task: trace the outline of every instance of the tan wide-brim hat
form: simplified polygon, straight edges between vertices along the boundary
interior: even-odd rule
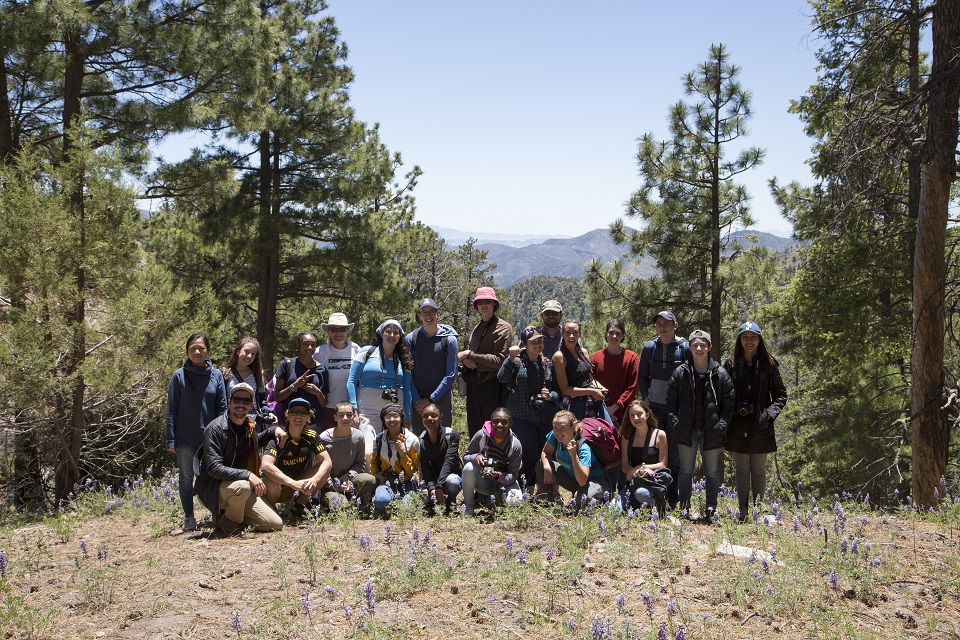
[[[330,315],[327,322],[321,324],[321,330],[326,332],[329,326],[346,326],[350,331],[355,325],[349,322],[345,314],[338,312]]]

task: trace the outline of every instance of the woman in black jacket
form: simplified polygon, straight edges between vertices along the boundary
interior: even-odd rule
[[[741,521],[746,519],[751,491],[755,503],[761,501],[765,495],[766,477],[765,467],[767,454],[777,450],[774,428],[774,421],[786,404],[787,398],[786,390],[780,374],[777,361],[767,350],[758,325],[752,322],[746,322],[739,327],[734,353],[724,366],[734,383],[736,394],[736,407],[728,433],[726,449],[732,453],[735,465],[735,478]]]
[[[717,506],[720,480],[720,450],[725,442],[728,424],[734,410],[735,398],[733,384],[725,369],[709,357],[711,339],[709,333],[698,329],[692,333],[689,339],[692,360],[683,363],[672,373],[667,396],[667,404],[674,427],[678,445],[680,461],[678,484],[680,509],[689,510],[692,491],[692,478],[697,449],[700,449],[706,483],[706,511],[702,516],[705,521],[712,521]]]

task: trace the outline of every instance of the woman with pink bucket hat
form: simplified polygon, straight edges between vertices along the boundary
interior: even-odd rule
[[[468,431],[470,437],[477,433],[495,409],[504,403],[504,387],[497,379],[497,373],[506,357],[513,338],[512,328],[509,323],[497,317],[496,313],[500,305],[493,287],[483,286],[476,289],[473,305],[482,318],[471,333],[467,349],[459,352],[457,358],[461,366],[461,376],[467,384],[466,410]]]

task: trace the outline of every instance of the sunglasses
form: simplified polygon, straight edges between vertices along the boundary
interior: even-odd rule
[[[342,326],[328,326],[327,329],[330,332],[344,332],[348,331],[348,327]]]
[[[309,411],[301,410],[291,410],[287,413],[292,416],[309,416]]]
[[[239,397],[233,396],[231,399],[234,403],[239,404],[251,404],[253,401],[251,397]]]

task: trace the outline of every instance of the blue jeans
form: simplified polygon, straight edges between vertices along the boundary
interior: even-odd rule
[[[719,464],[721,448],[703,450],[704,436],[704,431],[695,429],[692,432],[692,446],[678,444],[680,461],[679,480],[679,502],[683,508],[689,508],[690,500],[692,493],[692,478],[697,449],[700,449],[706,483],[706,507],[715,509],[718,501],[720,478]]]
[[[446,497],[446,505],[452,505],[456,503],[456,499],[462,489],[462,478],[456,474],[450,473],[443,482],[441,487]],[[432,503],[431,496],[433,494],[428,494],[425,498],[428,503]]]
[[[196,473],[194,466],[195,456],[200,446],[190,446],[178,444],[176,448],[176,453],[179,475],[179,495],[185,518],[190,518],[194,517],[194,504],[193,500],[194,492],[194,480]]]
[[[520,475],[521,485],[525,488],[532,488],[536,481],[536,466],[540,459],[541,452],[545,444],[547,435],[552,431],[552,423],[537,423],[514,417],[511,428],[515,437],[519,440],[522,447],[522,462]]]
[[[394,499],[396,494],[392,485],[399,484],[399,491],[402,496],[408,495],[413,488],[412,480],[405,480],[401,485],[397,481],[391,482],[386,482],[378,485],[375,490],[373,500],[373,505],[376,512],[381,513],[385,512],[387,507]]]

